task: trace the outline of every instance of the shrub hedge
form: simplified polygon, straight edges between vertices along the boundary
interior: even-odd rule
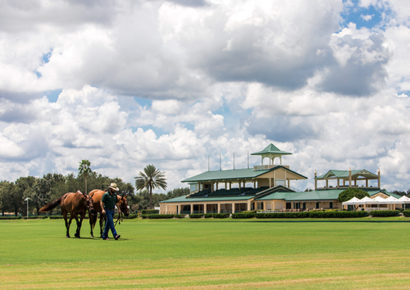
[[[177,218],[185,218],[186,215],[184,214],[175,214],[174,217]]]
[[[140,216],[144,219],[170,219],[174,217],[176,215],[172,214],[143,214]]]
[[[0,216],[0,219],[3,220],[11,220],[20,219],[23,217],[19,216]]]
[[[410,217],[410,210],[403,210],[403,215],[406,217]]]
[[[159,210],[151,209],[143,209],[142,211],[141,209],[141,214],[159,214]]]
[[[205,218],[227,218],[231,215],[228,213],[207,213],[206,215],[205,213]]]
[[[242,212],[238,213],[233,213],[232,216],[233,219],[251,218],[254,218],[256,214],[255,212]]]
[[[201,218],[205,215],[201,213],[192,213],[194,214],[190,214],[189,217],[192,218]]]
[[[262,213],[257,213],[256,216],[258,218],[350,218],[365,217],[369,215],[366,211],[343,211],[329,210],[327,211],[321,211],[299,212],[284,212]]]
[[[401,211],[395,210],[374,210],[376,211],[371,211],[370,214],[373,217],[389,217],[398,216],[400,212]]]
[[[328,211],[312,211],[307,213],[309,213],[308,217],[313,218],[353,218],[366,217],[369,215],[368,212],[364,211],[339,211],[332,210]]]
[[[261,219],[268,218],[304,218],[308,217],[308,212],[274,212],[270,213],[258,213],[256,214],[256,218],[263,218]]]
[[[127,216],[121,216],[125,219],[133,219],[138,218],[138,215],[136,214],[130,214]]]

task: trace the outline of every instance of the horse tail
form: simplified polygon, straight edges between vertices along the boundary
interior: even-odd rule
[[[47,204],[41,208],[40,209],[39,211],[42,212],[48,211],[53,209],[58,205],[60,204],[65,195],[61,196],[60,198],[53,201]]]

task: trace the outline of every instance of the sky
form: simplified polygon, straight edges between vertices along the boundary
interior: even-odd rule
[[[405,0],[322,1],[240,0],[98,0],[94,1],[32,0],[28,1],[0,0],[0,180],[14,180],[22,176],[41,176],[46,173],[77,174],[80,160],[89,159],[93,170],[108,176],[121,178],[134,184],[134,178],[147,164],[153,164],[166,175],[169,189],[185,186],[180,180],[208,170],[232,169],[235,159],[235,169],[261,164],[260,158],[248,154],[261,150],[270,143],[294,155],[283,157],[283,163],[310,179],[291,184],[296,189],[312,188],[314,172],[322,174],[331,169],[367,169],[375,173],[380,168],[382,187],[388,190],[410,190],[410,56],[410,4]]]

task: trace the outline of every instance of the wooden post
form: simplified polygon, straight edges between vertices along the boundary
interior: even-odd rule
[[[193,214],[194,212],[194,205],[192,204],[190,204],[190,213]]]
[[[315,182],[314,187],[316,191],[317,189],[317,172],[315,169],[314,174],[314,180]]]
[[[232,203],[232,213],[235,213],[235,203]]]
[[[381,176],[380,169],[378,169],[378,187],[380,190],[381,186]]]
[[[204,214],[208,213],[207,212],[207,204],[202,205],[204,206]]]
[[[221,205],[219,202],[217,205],[217,212],[218,214],[221,213]]]
[[[352,174],[351,173],[351,168],[349,168],[349,187],[351,187]]]

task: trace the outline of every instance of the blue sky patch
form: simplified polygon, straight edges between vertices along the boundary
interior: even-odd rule
[[[137,103],[143,107],[150,108],[152,105],[152,100],[144,98],[136,97],[134,97],[134,99]]]
[[[379,7],[372,5],[367,6],[369,7],[361,7],[358,0],[350,1],[344,0],[344,9],[341,15],[342,19],[341,26],[343,27],[347,27],[349,23],[354,23],[358,29],[363,27],[371,29],[372,28],[384,28],[385,20],[392,13],[389,7],[382,4],[378,5]]]
[[[42,55],[42,62],[43,64],[48,63],[51,57],[53,51],[51,48],[50,51],[45,54]]]
[[[45,94],[47,97],[49,102],[51,102],[55,103],[57,100],[59,95],[61,94],[62,90],[63,89],[56,89],[58,90],[54,90],[46,91]]]

